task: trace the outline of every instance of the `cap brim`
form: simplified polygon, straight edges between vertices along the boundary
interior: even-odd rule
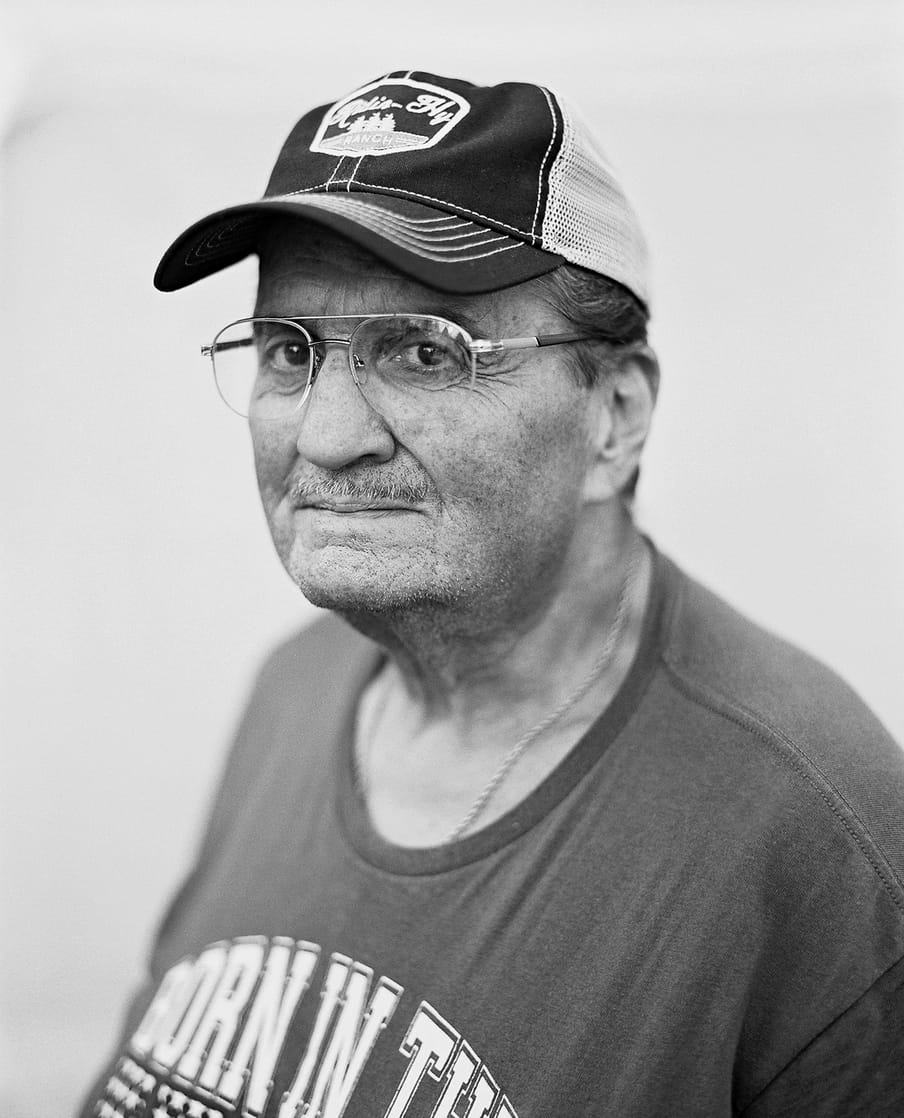
[[[564,258],[468,219],[390,195],[355,193],[327,193],[265,199],[221,210],[192,225],[165,251],[154,276],[154,285],[161,291],[175,291],[235,263],[258,251],[263,228],[275,216],[295,216],[331,229],[357,243],[403,273],[427,285],[452,293],[476,293],[498,290],[546,273],[564,263]]]

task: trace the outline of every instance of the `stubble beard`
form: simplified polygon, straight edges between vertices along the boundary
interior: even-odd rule
[[[469,540],[452,538],[444,548],[434,532],[407,547],[385,547],[359,539],[353,546],[333,545],[326,551],[311,552],[300,542],[291,523],[280,523],[277,504],[267,517],[276,550],[290,578],[310,603],[341,615],[359,630],[379,640],[381,634],[432,635],[434,639],[489,639],[527,627],[558,576],[568,531],[550,532],[544,549],[529,549],[530,569],[525,565],[524,535],[512,529],[500,532],[499,522]]]
[[[470,555],[459,563],[443,562],[437,553],[387,556],[374,549],[357,552],[361,560],[340,573],[339,564],[321,578],[317,574],[317,563],[329,564],[325,556],[315,559],[293,547],[282,560],[288,574],[310,603],[340,615],[357,630],[385,647],[395,646],[437,648],[464,642],[497,642],[502,633],[512,638],[522,627],[529,627],[534,614],[528,600],[533,596],[525,583],[526,572],[517,553],[496,554],[492,559]],[[555,577],[549,570],[536,573],[535,586]]]
[[[316,606],[342,614],[367,614],[382,616],[414,610],[449,608],[460,596],[461,590],[445,579],[430,578],[422,566],[415,568],[416,578],[411,577],[411,564],[404,564],[408,571],[393,570],[404,565],[398,562],[387,562],[376,550],[356,552],[355,568],[342,572],[340,562],[324,577],[317,577],[314,566],[307,557],[303,558],[293,552],[284,563],[287,573],[308,601]],[[321,559],[320,564],[326,564],[329,560]]]

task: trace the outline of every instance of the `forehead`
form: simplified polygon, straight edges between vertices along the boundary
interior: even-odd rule
[[[331,231],[303,221],[290,219],[272,222],[260,247],[260,274],[256,314],[292,315],[363,314],[390,311],[415,311],[437,313],[487,331],[505,329],[518,322],[546,325],[560,320],[531,282],[497,292],[477,295],[450,294],[428,286],[406,276],[366,250]]]

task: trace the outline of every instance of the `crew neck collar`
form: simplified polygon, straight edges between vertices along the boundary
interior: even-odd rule
[[[454,842],[428,847],[399,846],[383,838],[372,826],[366,803],[355,778],[354,755],[354,723],[358,700],[364,688],[385,660],[380,652],[369,657],[356,674],[340,727],[337,754],[337,810],[343,835],[358,856],[377,869],[405,876],[429,876],[451,871],[486,858],[521,837],[547,817],[597,763],[637,709],[654,671],[662,649],[672,595],[671,588],[676,572],[671,563],[647,540],[652,555],[652,577],[637,651],[629,671],[609,705],[552,772],[520,803],[482,828]]]

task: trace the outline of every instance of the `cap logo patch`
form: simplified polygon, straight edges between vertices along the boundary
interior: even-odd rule
[[[446,89],[409,79],[394,79],[369,84],[336,103],[327,111],[310,146],[310,151],[339,156],[386,155],[434,146],[444,138],[469,111],[470,105],[464,98]]]

